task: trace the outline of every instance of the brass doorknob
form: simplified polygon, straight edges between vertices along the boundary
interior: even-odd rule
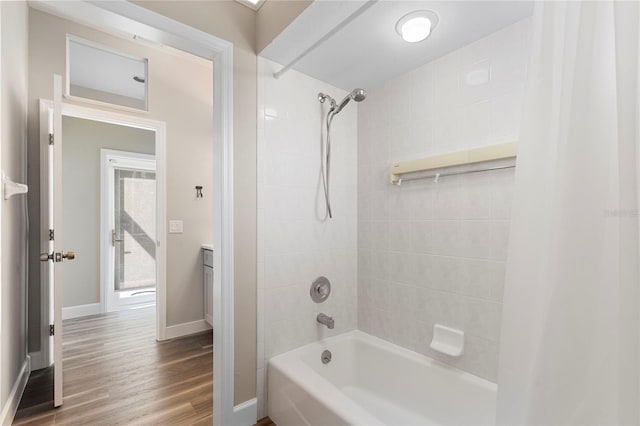
[[[71,260],[75,259],[75,252],[71,251],[67,252],[63,252],[62,257],[64,259]]]
[[[40,256],[40,261],[42,262],[46,262],[49,260],[53,260],[54,256],[52,252],[51,254],[45,253],[41,253]]]
[[[47,253],[41,253],[40,256],[40,261],[45,262],[52,260],[56,262],[60,262],[64,259],[71,260],[75,259],[75,252],[70,251],[68,252],[57,252],[49,254]]]

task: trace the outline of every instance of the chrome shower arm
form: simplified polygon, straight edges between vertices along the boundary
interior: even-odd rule
[[[322,93],[318,93],[318,102],[323,103],[327,100],[331,101],[330,102],[330,111],[335,109],[337,104],[334,98],[327,94]]]

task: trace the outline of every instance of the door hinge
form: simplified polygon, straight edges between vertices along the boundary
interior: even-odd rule
[[[54,143],[54,135],[55,134],[51,133],[49,135],[49,145],[53,145]]]
[[[54,241],[54,234],[55,236],[54,231],[53,229],[49,229],[49,239],[50,241]]]
[[[54,324],[50,324],[49,327],[49,334],[50,336],[54,336],[55,332]]]

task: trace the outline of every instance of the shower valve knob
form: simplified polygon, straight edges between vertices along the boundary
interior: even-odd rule
[[[312,300],[316,303],[320,303],[325,301],[329,296],[331,292],[331,285],[329,281],[326,277],[321,276],[316,279],[312,284],[310,290],[310,295]]]

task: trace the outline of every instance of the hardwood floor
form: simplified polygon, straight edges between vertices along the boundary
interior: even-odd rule
[[[212,332],[161,342],[155,342],[155,308],[144,308],[64,321],[63,336],[64,404],[56,409],[52,406],[53,394],[52,375],[49,369],[37,371],[32,373],[14,421],[16,425],[212,425],[212,399],[213,373]]]
[[[259,420],[254,426],[276,426],[276,425],[268,416]]]

